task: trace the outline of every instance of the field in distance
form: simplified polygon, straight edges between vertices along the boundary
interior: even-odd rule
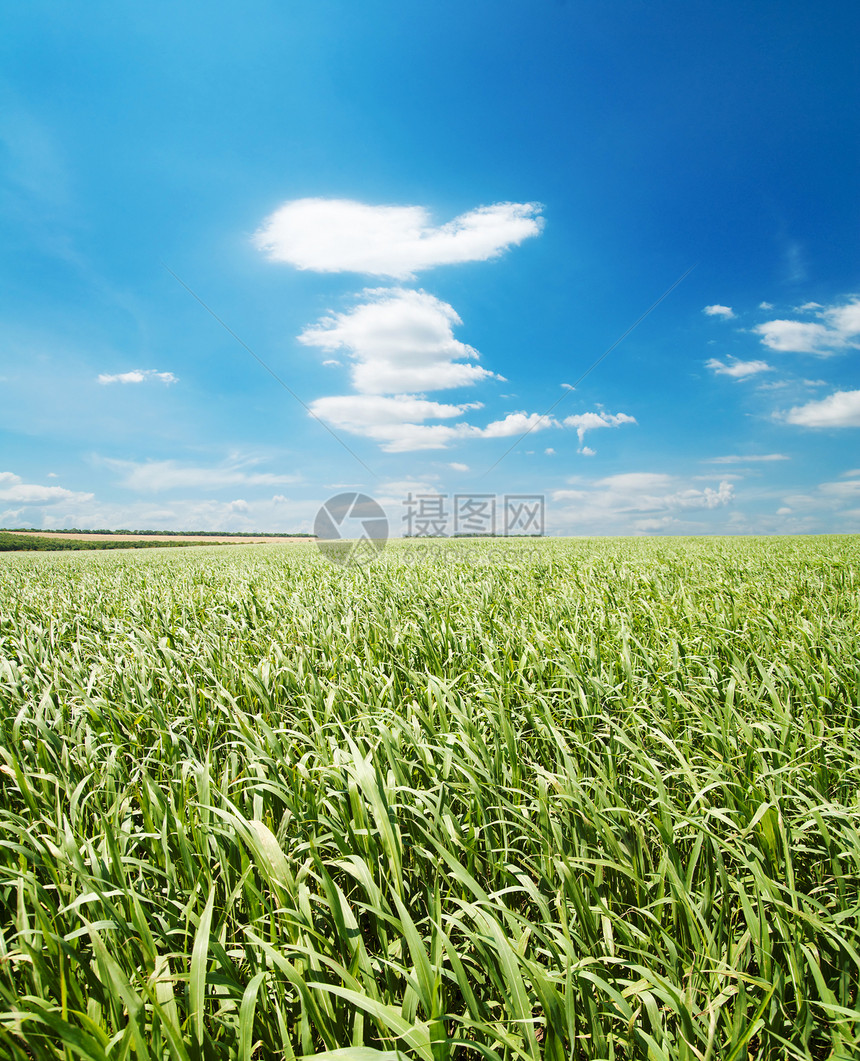
[[[118,532],[78,531],[0,530],[0,552],[17,551],[60,551],[66,549],[95,549],[131,547],[176,547],[212,544],[223,545],[292,543],[313,540],[313,534],[283,535],[272,534],[258,535],[199,533]]]
[[[0,1056],[6,1060],[128,1057],[206,1061],[326,1057],[328,1061],[764,1061],[860,1057],[860,537],[394,542],[364,567],[335,567],[310,545],[0,555]]]
[[[222,542],[241,544],[254,543],[302,541],[315,536],[308,534],[294,535],[268,534],[262,535],[235,533],[206,533],[134,532],[60,531],[24,530],[2,530],[3,534],[54,539],[125,541],[147,540],[154,541],[168,540],[180,543],[185,541]]]

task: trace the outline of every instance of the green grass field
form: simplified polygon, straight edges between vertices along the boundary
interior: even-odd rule
[[[335,1061],[550,1059],[846,1059],[860,1054],[860,538],[824,538],[395,543],[371,566],[342,570],[326,564],[312,544],[112,553],[7,555],[0,558],[0,1058],[267,1059],[325,1055]]]

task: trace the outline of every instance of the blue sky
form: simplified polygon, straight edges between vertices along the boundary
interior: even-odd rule
[[[0,162],[4,192],[0,372],[0,526],[308,530],[320,503],[340,489],[362,489],[379,499],[399,528],[406,494],[544,494],[548,532],[561,534],[857,532],[860,528],[860,196],[860,82],[855,71],[860,9],[854,3],[720,3],[509,0],[421,3],[296,0],[291,3],[38,3],[7,7],[0,47]],[[305,403],[300,405],[168,271],[175,273]],[[568,388],[693,265],[692,270],[576,388]]]

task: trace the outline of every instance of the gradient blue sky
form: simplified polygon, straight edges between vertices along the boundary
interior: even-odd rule
[[[308,530],[319,503],[341,488],[364,488],[382,501],[397,527],[405,493],[545,493],[550,533],[779,533],[860,531],[860,267],[860,85],[856,64],[860,9],[854,2],[667,2],[296,0],[284,3],[32,3],[6,6],[0,52],[3,247],[0,371],[0,526]],[[166,264],[345,442],[355,459],[179,285]],[[569,386],[692,265],[695,269],[577,386]]]

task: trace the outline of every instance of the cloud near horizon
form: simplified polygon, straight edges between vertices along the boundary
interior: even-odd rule
[[[249,486],[265,486],[295,483],[301,480],[299,475],[264,473],[247,470],[257,462],[251,461],[225,463],[219,466],[205,467],[183,465],[174,460],[137,462],[104,458],[102,463],[120,475],[120,486],[145,493],[154,493],[177,489],[219,489],[238,485]]]
[[[686,525],[690,525],[690,515],[698,511],[711,511],[731,504],[734,499],[734,487],[727,479],[721,479],[717,487],[692,488],[678,477],[662,473],[629,472],[589,481],[572,480],[574,488],[557,490],[552,495],[553,501],[565,503],[569,506],[558,513],[565,523],[583,530],[612,527],[618,532],[646,533],[652,531],[677,532]]]
[[[21,477],[11,472],[0,472],[0,502],[25,505],[40,504],[52,504],[63,501],[86,501],[95,496],[91,493],[76,492],[59,486],[47,486],[25,483]]]
[[[272,261],[288,263],[299,269],[321,272],[354,272],[400,279],[412,278],[417,272],[443,265],[490,260],[499,256],[504,250],[542,232],[541,204],[504,202],[475,208],[442,225],[433,225],[428,209],[422,206],[372,205],[345,199],[305,198],[286,202],[266,218],[253,238],[254,245]]]

